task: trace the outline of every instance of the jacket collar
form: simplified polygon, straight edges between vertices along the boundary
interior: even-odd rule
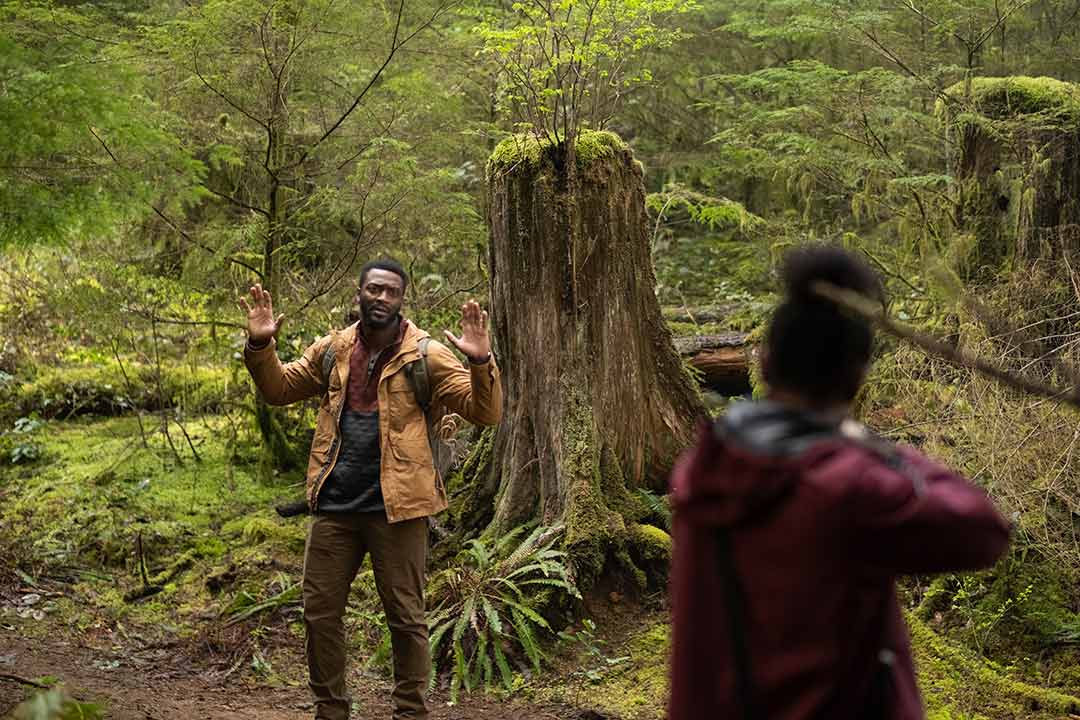
[[[396,352],[388,361],[384,369],[384,375],[392,374],[405,364],[419,357],[418,343],[420,339],[430,335],[402,316],[402,322],[405,328]],[[360,333],[359,320],[336,333],[333,341],[335,349],[335,362],[338,367],[339,375],[343,378],[347,376],[350,355],[354,344],[359,342]]]
[[[715,426],[716,433],[721,437],[759,456],[772,457],[789,457],[798,455],[820,442],[837,438],[839,434],[839,422],[833,419],[794,409],[776,402],[761,400],[735,403]]]

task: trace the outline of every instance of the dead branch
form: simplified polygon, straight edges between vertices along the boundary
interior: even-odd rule
[[[39,689],[49,689],[48,685],[15,674],[0,672],[0,680],[6,680],[14,682]]]
[[[1054,387],[1032,379],[1015,374],[997,365],[952,346],[934,337],[920,332],[889,317],[880,306],[859,293],[824,282],[815,282],[812,287],[815,293],[866,320],[886,333],[914,345],[924,352],[956,366],[976,371],[1008,387],[1029,394],[1060,401],[1080,410],[1080,392],[1077,387],[1065,388]]]

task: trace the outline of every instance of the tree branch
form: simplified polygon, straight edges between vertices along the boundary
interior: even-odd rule
[[[1012,373],[997,365],[960,350],[933,337],[919,332],[890,318],[881,307],[857,292],[824,282],[815,282],[811,289],[821,297],[831,301],[869,322],[888,334],[912,344],[924,352],[956,366],[976,371],[1010,388],[1029,394],[1062,402],[1080,410],[1080,388],[1058,388]]]
[[[188,242],[212,254],[216,254],[217,250],[198,241],[193,238],[169,218],[158,208],[152,204],[149,205],[156,215]],[[263,280],[262,272],[253,266],[246,263],[231,256],[226,256],[225,260],[244,268],[250,271]]]
[[[0,680],[6,680],[14,682],[39,689],[49,689],[50,686],[15,674],[0,672]]]
[[[299,167],[320,145],[334,134],[348,119],[383,75],[395,57],[399,50],[407,44],[421,32],[430,27],[438,17],[446,11],[453,3],[449,2],[439,5],[428,19],[422,23],[412,32],[404,38],[399,40],[404,13],[405,0],[399,0],[389,51],[380,66],[370,78],[350,105],[324,133],[313,143],[304,149],[297,160],[288,167]]]
[[[271,214],[266,210],[246,203],[226,193],[217,190],[204,184],[203,186],[206,190],[215,195],[230,202],[239,207],[260,214],[269,219]]]
[[[197,46],[192,48],[193,69],[195,74],[204,86],[219,97],[230,106],[261,127],[268,128],[268,123],[257,117],[236,102],[222,91],[211,84],[202,74],[199,68],[198,61],[198,51]]]

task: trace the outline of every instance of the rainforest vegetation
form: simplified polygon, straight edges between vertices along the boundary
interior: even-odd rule
[[[1010,554],[989,572],[904,580],[903,599],[930,718],[1057,718],[1080,714],[1080,331],[1080,0],[377,0],[0,0],[0,712],[19,718],[309,717],[299,590],[307,519],[277,517],[274,506],[298,500],[318,402],[272,409],[258,397],[242,361],[245,322],[236,299],[258,281],[287,316],[276,348],[289,361],[317,338],[350,322],[359,266],[371,258],[396,257],[410,272],[405,314],[433,334],[456,327],[461,303],[474,296],[491,314],[495,355],[503,369],[507,408],[498,428],[447,427],[449,509],[433,523],[428,592],[436,718],[663,718],[666,693],[668,528],[667,473],[702,419],[761,390],[754,349],[777,294],[775,267],[785,249],[808,242],[836,243],[862,255],[886,281],[892,334],[882,334],[857,416],[888,439],[912,444],[975,479],[1016,524]],[[355,582],[347,620],[358,717],[385,717],[391,648],[369,567]],[[1015,378],[1003,383],[974,367],[981,362]]]

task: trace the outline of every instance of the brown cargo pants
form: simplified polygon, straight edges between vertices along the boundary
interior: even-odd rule
[[[303,584],[304,621],[306,630],[306,651],[311,689],[315,697],[316,720],[348,720],[350,703],[345,681],[346,643],[343,619],[350,587],[366,554],[370,554],[375,582],[390,629],[393,653],[394,687],[392,696],[394,720],[429,717],[425,698],[430,667],[430,655],[423,593],[428,527],[426,517],[390,524],[382,512],[316,516],[311,526],[305,553]]]

